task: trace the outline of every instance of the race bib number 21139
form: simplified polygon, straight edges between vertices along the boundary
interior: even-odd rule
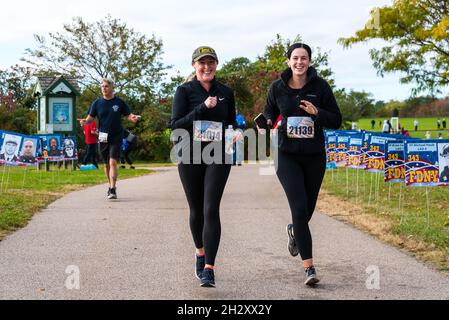
[[[287,124],[287,136],[290,138],[314,138],[314,121],[309,117],[288,117]]]

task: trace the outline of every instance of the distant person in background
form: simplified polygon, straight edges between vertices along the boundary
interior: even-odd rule
[[[441,127],[441,121],[439,117],[437,120],[437,129],[439,130]]]
[[[384,120],[383,126],[382,128],[382,132],[385,133],[389,133],[390,127],[387,121],[389,120]]]
[[[125,129],[124,134],[123,141],[122,139],[121,157],[120,155],[121,168],[125,169],[125,163],[129,163],[130,169],[134,169],[136,168],[132,165],[133,163],[129,156],[130,152],[134,149],[137,142],[137,136],[132,133],[127,129]]]
[[[414,130],[417,131],[418,131],[418,125],[419,123],[417,119],[415,119],[414,122]]]
[[[440,131],[438,134],[438,139],[443,139],[442,134]]]
[[[352,130],[357,130],[357,123],[356,122],[352,122],[352,128],[351,126]]]
[[[92,163],[98,170],[97,155],[98,132],[95,119],[90,123],[86,123],[83,127],[83,129],[85,137],[86,149],[86,153],[83,159],[82,164],[85,165],[89,162]]]
[[[371,129],[374,129],[375,127],[375,123],[376,123],[374,119],[372,119],[371,122]]]
[[[442,123],[443,129],[446,129],[446,120],[447,119],[443,118]]]
[[[426,131],[425,137],[426,139],[430,139],[431,138],[431,134],[430,131]]]
[[[383,121],[379,120],[379,129],[383,128],[382,127],[382,122]]]
[[[235,142],[234,162],[236,165],[241,166],[244,159],[244,144],[243,140],[239,140]],[[246,122],[244,116],[238,113],[238,111],[236,108],[236,119],[237,127],[243,131],[244,131],[246,126]]]

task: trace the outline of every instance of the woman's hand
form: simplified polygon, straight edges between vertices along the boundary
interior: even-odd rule
[[[211,97],[211,96],[207,98],[204,102],[204,103],[206,107],[206,108],[210,109],[214,108],[217,104],[217,97]]]
[[[299,107],[305,111],[309,114],[313,115],[317,115],[318,113],[318,109],[310,102],[305,100],[301,100]]]

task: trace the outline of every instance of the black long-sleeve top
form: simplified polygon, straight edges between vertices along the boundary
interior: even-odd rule
[[[222,123],[223,133],[223,137],[222,141],[224,144],[224,133],[226,128],[231,124],[233,128],[237,128],[235,105],[235,100],[233,90],[215,79],[212,81],[212,85],[209,91],[203,88],[196,78],[191,81],[185,83],[179,86],[175,93],[170,124],[171,130],[180,129],[185,129],[189,132],[191,142],[193,137],[193,127],[194,121],[203,120],[213,121]],[[217,96],[217,103],[216,107],[209,109],[205,106],[204,101],[211,96]],[[201,143],[203,147],[209,143]]]

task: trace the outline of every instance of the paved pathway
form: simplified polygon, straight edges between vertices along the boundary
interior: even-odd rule
[[[290,256],[287,250],[285,228],[290,215],[286,198],[276,176],[261,176],[257,165],[233,168],[222,203],[222,239],[217,260],[216,279],[218,288],[214,289],[200,288],[193,274],[193,243],[188,226],[188,209],[176,168],[163,168],[159,173],[118,182],[119,201],[106,201],[106,187],[102,185],[71,193],[50,205],[47,209],[35,215],[28,225],[0,242],[0,299],[257,299],[449,299],[449,278],[416,261],[413,257],[387,245],[343,223],[316,212],[312,221],[316,267],[322,280],[315,290],[304,286],[300,260]],[[76,266],[80,272],[80,290],[68,290],[66,286],[69,266]],[[380,272],[380,290],[368,290],[366,284],[372,265],[371,275]]]

